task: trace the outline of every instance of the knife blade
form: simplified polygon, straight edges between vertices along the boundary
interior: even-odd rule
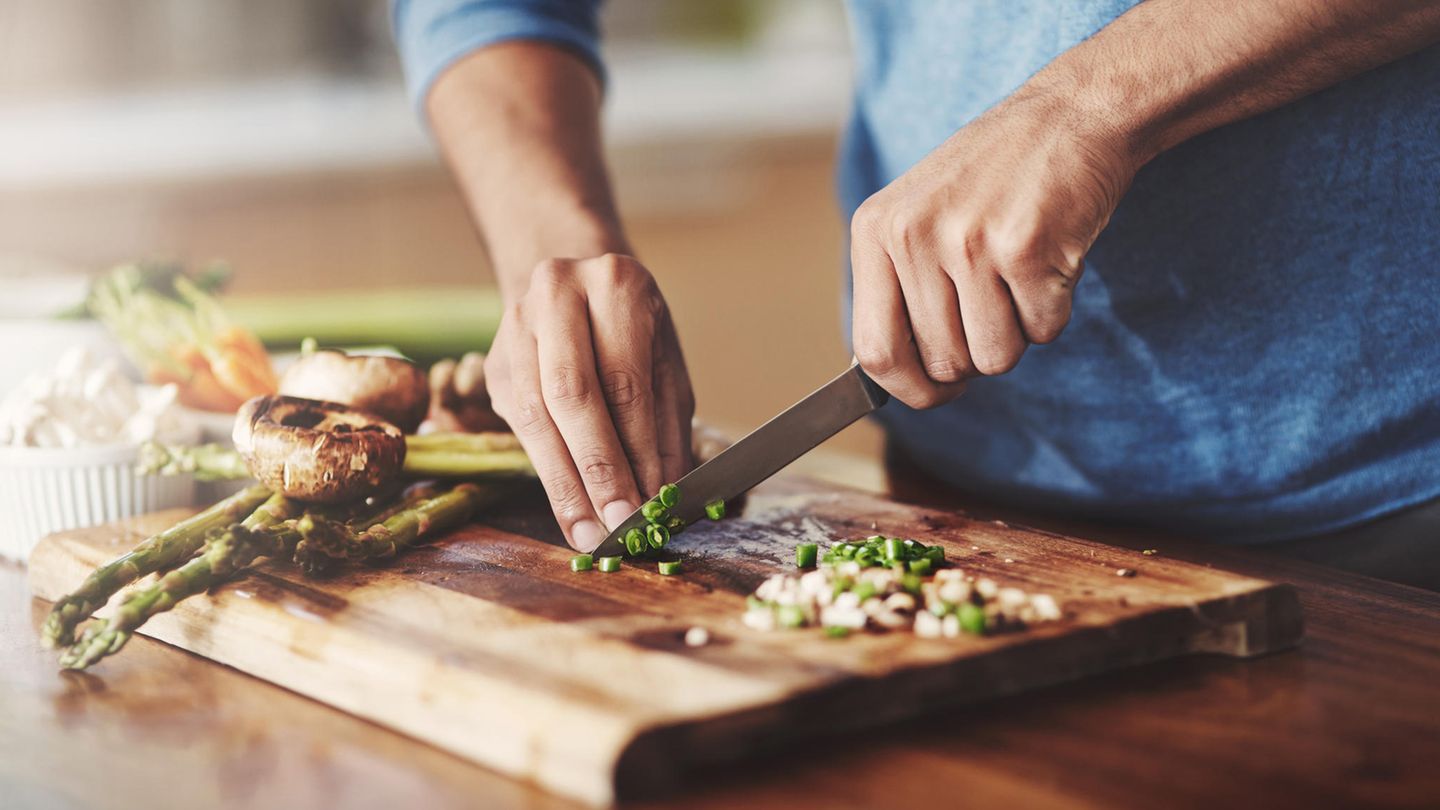
[[[884,405],[890,396],[868,377],[857,363],[850,368],[744,437],[676,482],[682,499],[670,512],[689,524],[705,516],[705,504],[719,499],[728,501],[763,481],[844,428]],[[643,528],[647,522],[637,509],[607,536],[593,554],[600,556],[623,554],[623,536],[632,528]]]

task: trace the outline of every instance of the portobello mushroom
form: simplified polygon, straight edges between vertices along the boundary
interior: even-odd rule
[[[233,434],[234,445],[255,477],[272,490],[299,501],[327,503],[354,501],[389,490],[401,477],[406,450],[405,436],[398,427],[371,413],[341,404],[287,396],[272,395],[253,398],[245,403],[238,412]]]
[[[430,390],[425,372],[409,361],[391,357],[360,355],[352,356],[336,350],[319,350],[304,354],[285,370],[279,382],[278,394],[343,404],[374,414],[392,423],[406,433],[414,433],[425,417],[430,405]]]

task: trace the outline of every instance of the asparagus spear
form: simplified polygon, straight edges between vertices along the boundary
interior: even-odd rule
[[[253,477],[240,455],[229,445],[214,443],[192,446],[181,446],[167,445],[156,442],[147,442],[141,449],[139,461],[136,470],[140,475],[157,475],[168,476],[191,472],[198,481],[219,481],[244,479]]]
[[[163,576],[152,585],[128,595],[117,608],[114,615],[101,626],[92,627],[60,657],[60,666],[69,669],[83,669],[120,650],[139,626],[156,614],[170,610],[180,601],[226,580],[261,556],[277,556],[299,538],[292,529],[286,530],[281,524],[299,514],[300,505],[277,494],[271,496],[240,523],[235,523],[215,533],[198,556]]]
[[[263,487],[254,486],[245,489],[165,531],[148,538],[131,551],[97,569],[74,592],[57,600],[42,629],[42,642],[47,648],[69,644],[74,640],[74,629],[108,601],[110,597],[127,584],[145,575],[170,566],[190,556],[203,545],[208,533],[231,524],[254,512],[272,494]]]
[[[407,452],[404,464],[404,475],[411,480],[437,479],[487,479],[534,475],[534,471],[525,453],[509,434],[434,434],[406,437]],[[202,481],[233,480],[253,477],[240,455],[232,448],[219,444],[209,444],[192,447],[162,445],[153,442],[143,449],[138,471],[144,474],[172,475],[189,472]]]
[[[312,514],[304,515],[295,524],[302,538],[295,551],[295,560],[308,570],[324,567],[330,559],[361,560],[389,557],[411,545],[422,536],[447,530],[463,523],[494,494],[494,490],[483,490],[471,483],[462,483],[447,491],[398,512],[387,519],[356,534],[337,522],[329,521]]]

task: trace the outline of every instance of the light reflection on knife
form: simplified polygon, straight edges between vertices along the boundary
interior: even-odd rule
[[[670,511],[688,524],[704,517],[706,504],[718,499],[728,501],[763,481],[841,430],[885,404],[890,397],[855,364],[846,371],[755,430],[677,482],[681,493],[680,503]],[[644,527],[645,521],[638,509],[611,532],[594,553],[598,556],[623,555],[623,536],[630,528]]]

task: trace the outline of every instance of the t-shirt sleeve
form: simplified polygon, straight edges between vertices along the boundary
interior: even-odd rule
[[[533,40],[551,43],[570,49],[590,64],[603,79],[603,70],[599,53],[598,8],[602,0],[392,0],[392,24],[405,74],[408,93],[416,109],[422,109],[427,93],[439,74],[458,59],[477,49],[502,42],[516,40]]]

